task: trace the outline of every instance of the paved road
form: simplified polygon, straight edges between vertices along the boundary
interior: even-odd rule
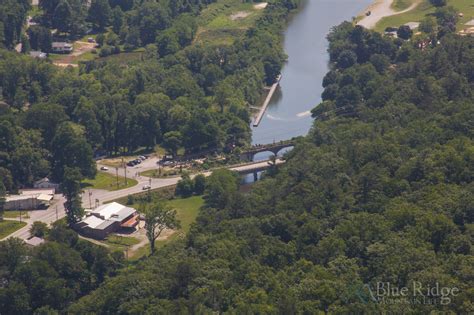
[[[369,16],[365,16],[356,24],[363,26],[368,29],[373,29],[376,25],[382,18],[394,15],[401,14],[412,10],[422,1],[415,1],[411,6],[404,10],[400,11],[396,11],[391,8],[391,6],[394,0],[377,0],[374,4],[369,7],[366,11],[371,11],[371,14]]]
[[[82,195],[83,208],[90,208],[94,206],[96,198],[100,204],[130,195],[142,192],[144,185],[151,185],[151,189],[156,189],[174,185],[180,180],[180,177],[168,178],[152,178],[141,176],[135,178],[139,183],[132,187],[115,191],[110,191],[95,189],[86,189]],[[56,195],[52,204],[48,209],[31,211],[29,213],[30,218],[24,220],[27,225],[1,240],[11,237],[17,237],[25,240],[30,237],[29,230],[33,222],[40,221],[50,224],[65,216],[64,206],[65,198],[61,195]],[[268,166],[268,161],[260,161],[258,162],[245,164],[237,166],[232,166],[228,169],[239,172],[249,172],[253,169],[260,169]],[[150,159],[139,165],[132,168],[127,168],[128,178],[138,172],[142,172],[149,169],[156,169],[156,159]],[[281,164],[285,162],[281,159],[276,159],[276,165]],[[119,167],[119,175],[124,175],[124,169]],[[212,171],[201,173],[207,176],[212,175]],[[111,168],[108,172],[115,174],[115,168]],[[101,167],[99,162],[98,167]]]

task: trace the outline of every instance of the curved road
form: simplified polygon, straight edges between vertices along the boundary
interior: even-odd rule
[[[97,198],[100,204],[130,195],[139,193],[144,191],[142,186],[151,184],[151,190],[176,185],[181,177],[165,178],[153,178],[141,176],[134,177],[137,173],[152,169],[156,169],[156,158],[151,158],[136,167],[127,167],[127,177],[137,179],[138,184],[132,187],[115,191],[110,191],[95,189],[86,189],[82,196],[83,208],[90,208],[90,201],[94,205]],[[46,210],[41,210],[29,211],[30,218],[22,220],[27,223],[27,225],[4,238],[4,240],[10,237],[17,237],[25,240],[30,237],[29,230],[33,222],[39,221],[50,224],[65,216],[64,204],[65,200],[62,195],[56,195],[52,205]],[[268,166],[268,160],[266,160],[234,166],[229,166],[228,169],[242,173],[250,172],[254,169],[260,169]],[[119,167],[119,175],[124,176],[125,169]],[[108,172],[115,175],[115,168],[109,168]],[[281,159],[277,159],[275,164],[281,164],[285,161]],[[212,171],[202,172],[206,176],[212,175]],[[99,169],[102,166],[98,164]],[[89,199],[89,191],[91,194]]]
[[[394,0],[377,0],[374,4],[369,7],[364,13],[364,17],[356,24],[362,26],[368,29],[373,29],[382,18],[386,17],[401,14],[412,10],[422,1],[418,0],[416,1],[409,7],[401,11],[396,11],[391,8],[391,6]],[[369,16],[365,16],[365,12],[370,11],[372,12]]]

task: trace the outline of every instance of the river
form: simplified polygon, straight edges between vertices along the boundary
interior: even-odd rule
[[[328,71],[329,57],[327,51],[328,44],[326,37],[332,27],[346,20],[351,20],[371,4],[374,0],[304,0],[298,12],[292,16],[284,33],[284,48],[288,58],[282,70],[282,78],[279,86],[275,93],[259,126],[252,128],[252,144],[266,144],[307,134],[313,122],[310,111],[321,102],[322,84],[323,78]],[[269,158],[273,153],[263,152],[254,156],[254,161],[264,160]],[[245,175],[242,183],[252,183],[254,179],[253,175]],[[282,150],[279,155],[283,154],[288,150]]]
[[[328,71],[327,35],[332,27],[339,24],[345,20],[350,20],[361,12],[373,2],[373,0],[305,0],[298,13],[293,15],[284,34],[284,49],[289,58],[282,70],[282,78],[279,87],[273,97],[261,122],[258,127],[252,127],[252,144],[265,144],[307,134],[313,121],[311,117],[310,110],[320,103],[322,90],[322,79]],[[255,159],[261,159],[269,155],[263,153]]]

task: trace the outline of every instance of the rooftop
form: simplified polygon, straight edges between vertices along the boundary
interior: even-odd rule
[[[125,206],[115,202],[114,202],[100,206],[91,212],[92,214],[105,220],[110,219],[116,221],[121,221],[126,218],[132,214],[136,212],[136,210]]]
[[[45,240],[42,238],[40,238],[35,236],[26,240],[25,243],[32,246],[37,246],[43,244]]]

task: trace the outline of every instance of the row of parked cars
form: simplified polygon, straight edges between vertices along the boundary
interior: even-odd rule
[[[134,160],[129,161],[127,164],[127,166],[132,167],[142,163],[142,161],[146,160],[148,157],[149,156],[145,156],[141,155],[142,156],[138,156],[138,158]]]

